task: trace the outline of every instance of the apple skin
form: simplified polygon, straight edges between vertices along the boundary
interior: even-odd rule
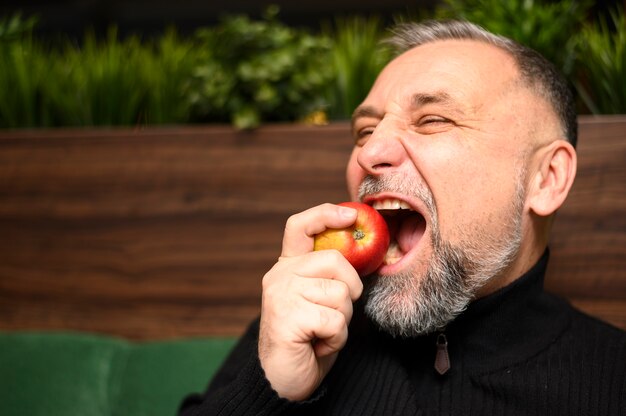
[[[360,276],[364,276],[370,274],[379,268],[383,261],[389,245],[390,239],[387,225],[381,214],[369,205],[357,202],[344,202],[337,205],[355,208],[358,214],[355,222],[352,226],[341,229],[328,229],[314,236],[314,251],[334,249],[339,251],[355,269]]]

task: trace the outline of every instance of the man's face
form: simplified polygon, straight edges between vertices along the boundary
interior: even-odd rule
[[[525,171],[533,132],[542,128],[536,122],[541,111],[549,111],[548,107],[521,85],[513,59],[499,49],[478,41],[436,41],[413,49],[393,60],[380,75],[364,102],[354,113],[353,130],[356,144],[347,168],[348,189],[353,200],[359,199],[386,211],[393,242],[384,265],[370,283],[368,308],[378,321],[389,320],[394,313],[435,313],[424,309],[444,309],[447,315],[422,324],[418,329],[389,329],[392,333],[407,335],[428,332],[452,319],[476,295],[506,279],[519,251],[524,248],[522,218],[524,205]],[[419,318],[396,317],[400,320],[415,320]],[[406,312],[411,309],[423,311]]]

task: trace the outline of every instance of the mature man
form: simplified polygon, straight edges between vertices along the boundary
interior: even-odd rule
[[[565,199],[575,177],[577,128],[573,100],[564,81],[546,60],[533,51],[465,22],[429,23],[400,26],[392,41],[402,52],[381,73],[364,102],[355,110],[352,124],[355,146],[346,171],[350,197],[374,206],[385,214],[393,240],[384,263],[374,275],[361,279],[345,259],[335,251],[313,252],[313,236],[327,228],[348,227],[355,219],[355,211],[326,203],[291,217],[286,225],[281,257],[263,279],[262,316],[245,335],[203,396],[189,397],[180,412],[185,415],[285,414],[356,415],[447,415],[538,414],[623,415],[626,402],[626,334],[578,312],[564,302],[542,291],[543,276],[548,259],[547,242],[554,215]]]

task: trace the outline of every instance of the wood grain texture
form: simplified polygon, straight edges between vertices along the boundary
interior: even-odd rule
[[[341,123],[323,127],[288,125],[265,126],[253,133],[236,132],[227,127],[190,127],[137,130],[117,129],[0,132],[0,330],[29,329],[94,331],[139,340],[215,335],[239,335],[260,309],[260,281],[279,254],[284,223],[290,215],[322,202],[339,202],[346,199],[344,169],[352,146],[347,123]],[[625,329],[626,325],[626,116],[600,119],[581,118],[578,177],[569,199],[557,217],[552,243],[552,257],[547,284],[549,290],[569,297],[576,306]]]

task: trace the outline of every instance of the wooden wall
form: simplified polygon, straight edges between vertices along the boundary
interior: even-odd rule
[[[351,147],[348,124],[341,123],[323,127],[284,125],[266,126],[254,133],[234,132],[226,127],[190,127],[137,130],[71,130],[0,132],[0,330],[34,329],[91,331],[117,335],[137,340],[214,335],[239,335],[260,309],[260,280],[279,254],[284,222],[291,214],[323,202],[339,202],[347,198],[344,188],[344,169]],[[571,299],[574,304],[626,330],[626,116],[600,119],[582,118],[579,151],[579,174],[571,197],[559,214],[554,235],[548,288]]]

